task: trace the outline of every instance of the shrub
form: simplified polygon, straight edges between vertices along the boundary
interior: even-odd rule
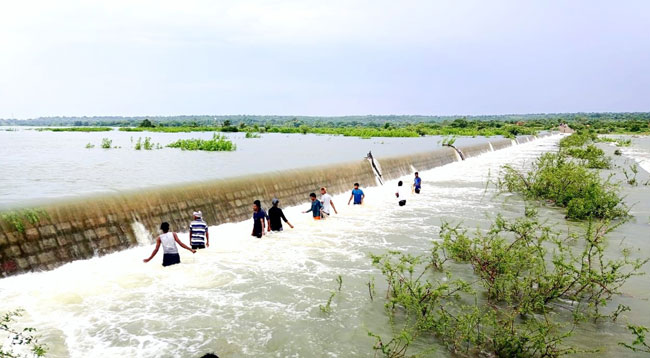
[[[628,278],[642,274],[641,268],[648,260],[630,259],[626,250],[622,250],[622,258],[614,260],[604,258],[605,235],[613,229],[605,222],[590,222],[582,235],[561,236],[549,226],[540,224],[534,211],[527,210],[525,217],[509,220],[498,216],[488,232],[477,231],[472,237],[462,228],[444,223],[441,228],[440,241],[435,241],[430,255],[414,256],[395,251],[380,256],[372,255],[373,264],[380,269],[387,282],[386,308],[393,322],[398,318],[404,323],[404,328],[388,342],[383,342],[381,337],[370,333],[377,341],[374,349],[388,357],[405,357],[406,348],[417,336],[425,333],[434,335],[452,352],[460,356],[513,357],[535,358],[553,357],[576,352],[580,349],[565,342],[576,326],[587,319],[615,318],[628,307],[620,306],[609,315],[602,313],[607,304],[619,291]],[[475,277],[469,282],[455,278],[447,270],[448,262],[470,266]],[[561,305],[567,301],[576,302],[571,305]],[[557,314],[566,309],[566,315]]]
[[[584,148],[571,147],[566,149],[566,153],[571,156],[575,158],[581,159],[585,161],[585,165],[589,168],[598,169],[607,169],[611,167],[611,162],[609,158],[604,155],[604,151],[592,144],[591,144]]]
[[[107,138],[102,138],[102,142],[101,147],[105,149],[110,149],[112,146],[112,140],[111,140]]]
[[[176,148],[180,148],[183,150],[191,150],[214,151],[232,151],[236,150],[236,145],[234,144],[224,136],[214,133],[212,139],[208,140],[198,139],[181,139],[175,142],[168,144],[167,147]]]
[[[496,183],[501,189],[522,194],[525,198],[538,200],[539,199],[548,200],[558,206],[567,208],[567,218],[582,219],[596,218],[613,219],[627,216],[627,210],[624,206],[622,199],[618,194],[615,186],[608,181],[601,179],[598,173],[591,171],[583,164],[569,161],[564,153],[545,153],[534,163],[532,169],[525,174],[509,166],[504,166],[502,178]]]

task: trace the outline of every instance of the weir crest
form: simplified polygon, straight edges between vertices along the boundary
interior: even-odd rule
[[[174,231],[187,232],[192,211],[201,210],[206,221],[211,226],[250,218],[252,202],[257,199],[261,200],[264,208],[269,208],[272,197],[279,198],[284,206],[294,206],[305,202],[310,192],[317,192],[323,185],[333,195],[351,190],[353,183],[358,182],[363,187],[375,186],[387,181],[411,174],[416,170],[423,171],[448,164],[462,159],[457,151],[449,147],[443,147],[432,151],[405,156],[385,158],[369,158],[347,163],[328,166],[302,169],[186,184],[64,201],[39,207],[3,213],[0,220],[0,276],[8,276],[26,272],[53,269],[65,263],[122,250],[134,246],[150,244],[161,222],[168,221]],[[468,158],[515,145],[516,141],[508,139],[496,139],[485,143],[459,147],[458,151]],[[534,139],[526,137],[524,142]]]

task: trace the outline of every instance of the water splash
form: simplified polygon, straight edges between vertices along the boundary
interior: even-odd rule
[[[144,225],[136,220],[131,225],[133,231],[137,240],[138,246],[144,246],[149,245],[153,242],[153,238],[152,234],[148,231]]]

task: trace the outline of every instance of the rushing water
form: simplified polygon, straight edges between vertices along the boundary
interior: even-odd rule
[[[555,150],[559,137],[555,136],[508,148],[422,172],[423,188],[421,195],[409,194],[406,207],[399,207],[394,196],[396,181],[387,182],[383,187],[363,188],[368,198],[364,206],[347,206],[348,194],[333,197],[340,214],[316,223],[300,211],[308,209],[307,198],[303,207],[285,208],[285,214],[296,227],[258,239],[250,237],[251,221],[210,227],[211,247],[193,254],[181,249],[182,264],[166,268],[161,267],[161,253],[148,264],[141,263],[153,250],[150,244],[98,258],[70,263],[50,272],[32,273],[0,280],[0,312],[19,307],[27,309],[23,323],[38,328],[51,350],[49,357],[197,357],[212,350],[222,357],[373,357],[373,341],[367,334],[368,330],[387,336],[391,331],[383,306],[382,279],[370,263],[369,254],[395,249],[421,254],[429,250],[442,221],[464,222],[468,227],[486,227],[498,211],[510,216],[523,214],[523,202],[513,195],[494,197],[494,189],[486,186],[486,180],[495,177],[503,164],[526,165],[543,152]],[[589,348],[604,347],[601,356],[634,356],[616,343],[630,340],[624,329],[626,321],[648,325],[650,288],[647,277],[637,277],[624,287],[625,296],[616,298],[612,306],[622,303],[632,306],[632,313],[624,314],[618,322],[586,325],[578,331],[575,340]],[[618,229],[613,235],[612,248],[628,244],[636,249],[633,254],[647,254],[650,210],[647,189],[641,186],[627,189],[631,196],[644,201],[633,207],[634,220]],[[342,291],[332,301],[332,314],[324,315],[319,308],[336,288],[336,275],[343,277]],[[560,210],[541,207],[541,217],[566,227]],[[369,299],[367,283],[373,276],[376,280],[378,297],[373,301]],[[443,347],[430,357],[452,357]],[[179,235],[186,242],[187,233]]]
[[[134,149],[134,143],[140,138],[151,137],[153,143],[158,143],[164,146],[179,139],[197,138],[208,139],[212,137],[213,132],[173,133],[122,132],[116,130],[109,132],[62,132],[38,131],[19,127],[14,131],[0,130],[0,210],[7,207],[22,206],[65,197],[143,188],[183,182],[190,182],[305,167],[324,165],[361,159],[371,150],[377,158],[429,151],[438,148],[441,137],[435,136],[416,138],[380,138],[364,139],[343,136],[288,134],[262,134],[261,138],[245,138],[243,133],[225,133],[238,147],[235,152],[217,152],[183,151],[179,149],[167,148],[152,151]],[[488,141],[483,137],[459,137],[456,144],[463,145]],[[110,138],[115,149],[104,149],[100,147],[103,138]],[[95,148],[85,149],[87,143],[94,144]]]

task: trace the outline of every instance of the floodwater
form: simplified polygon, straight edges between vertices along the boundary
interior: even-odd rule
[[[215,352],[221,357],[374,357],[373,342],[367,331],[389,337],[391,328],[383,306],[385,285],[378,270],[372,267],[368,253],[384,253],[388,250],[402,250],[416,254],[425,254],[436,239],[442,221],[463,222],[468,228],[487,227],[498,211],[509,217],[523,215],[524,203],[515,195],[495,195],[495,189],[485,183],[494,178],[502,165],[527,166],[541,153],[556,150],[559,135],[508,148],[422,172],[423,186],[422,195],[408,194],[406,207],[399,207],[394,196],[396,180],[379,187],[364,188],[367,198],[364,206],[347,206],[348,194],[333,197],[339,213],[328,220],[316,222],[307,214],[300,213],[309,206],[285,208],[285,214],[296,227],[258,239],[249,237],[252,221],[210,227],[211,247],[193,254],[181,249],[182,264],[166,268],[161,267],[161,253],[146,265],[141,261],[151,253],[152,245],[145,245],[98,258],[70,263],[52,271],[26,274],[0,280],[0,313],[20,306],[27,311],[22,323],[37,328],[50,348],[49,357],[198,357],[207,352]],[[625,331],[626,323],[650,325],[650,286],[648,277],[634,277],[623,289],[624,295],[616,298],[610,305],[626,304],[632,307],[616,321],[585,325],[577,331],[575,341],[588,349],[601,348],[602,352],[588,356],[614,357],[636,356],[616,343],[633,339]],[[648,255],[650,224],[650,199],[647,186],[625,186],[628,201],[638,202],[632,207],[633,220],[618,228],[611,236],[610,251],[629,246],[634,257]],[[565,223],[561,210],[541,206],[539,211],[542,218],[556,224],[558,230],[578,225]],[[342,290],[333,298],[331,314],[323,314],[320,309],[337,286],[336,279],[339,274],[343,278]],[[369,297],[367,283],[374,278],[378,292],[373,302]],[[452,357],[442,346],[428,357]],[[618,157],[621,166],[630,164],[631,158]],[[187,233],[181,233],[181,240],[187,241]]]
[[[12,207],[34,205],[55,199],[153,187],[163,185],[231,177],[359,160],[371,150],[377,158],[423,152],[439,148],[441,137],[435,136],[416,138],[381,138],[363,139],[351,137],[306,134],[262,134],[260,138],[245,138],[245,133],[230,133],[224,134],[238,146],[235,152],[218,152],[184,151],[174,148],[165,148],[157,150],[135,150],[134,146],[139,138],[151,137],[152,142],[164,146],[179,139],[199,138],[212,139],[213,132],[176,133],[121,132],[116,130],[109,132],[62,132],[38,131],[23,127],[0,127],[0,210]],[[484,142],[498,138],[472,137],[459,137],[455,144],[462,145]],[[109,138],[115,148],[101,149],[102,138]],[[90,149],[85,148],[88,143],[96,146]]]

